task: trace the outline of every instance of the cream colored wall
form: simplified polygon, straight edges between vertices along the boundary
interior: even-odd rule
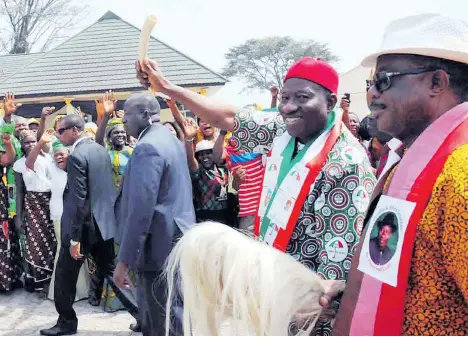
[[[356,113],[361,119],[370,114],[367,104],[366,94],[366,82],[370,77],[371,69],[358,66],[345,73],[340,74],[340,80],[338,92],[338,98],[340,99],[346,93],[351,93],[351,98],[350,111]]]

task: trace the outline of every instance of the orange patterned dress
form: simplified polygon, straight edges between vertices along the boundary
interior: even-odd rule
[[[414,246],[413,256],[408,285],[403,328],[403,335],[468,335],[468,143],[453,152],[449,157],[433,188],[432,195],[418,228]],[[389,180],[394,175],[390,173]]]

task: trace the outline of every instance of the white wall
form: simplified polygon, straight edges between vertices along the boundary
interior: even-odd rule
[[[356,113],[361,119],[370,113],[370,112],[367,106],[366,93],[366,80],[370,79],[371,69],[369,68],[365,68],[358,66],[345,73],[340,74],[340,80],[338,92],[338,99],[340,100],[344,93],[351,93],[351,98],[350,111]]]

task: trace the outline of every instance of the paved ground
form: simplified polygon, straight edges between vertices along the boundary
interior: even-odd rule
[[[0,293],[0,335],[39,335],[39,330],[53,326],[56,322],[57,316],[53,302],[49,300],[40,300],[36,294],[32,294],[22,290],[17,290],[7,295]],[[114,313],[105,313],[101,307],[93,307],[91,307],[86,300],[75,303],[74,307],[77,313],[79,321],[78,328],[78,335],[140,335],[133,333],[128,328],[130,323],[134,321],[132,317],[125,311],[121,311]]]

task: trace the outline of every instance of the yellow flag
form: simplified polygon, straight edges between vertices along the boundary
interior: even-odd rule
[[[66,99],[65,102],[66,103],[66,107],[67,115],[70,114],[74,113],[73,112],[73,108],[71,104],[71,100],[70,99]]]

